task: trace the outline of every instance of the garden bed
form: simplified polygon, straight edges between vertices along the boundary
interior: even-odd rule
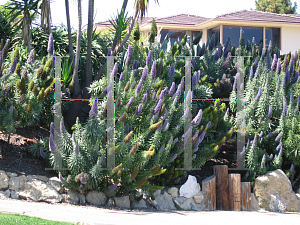
[[[18,128],[15,134],[11,134],[10,139],[10,144],[7,143],[7,139],[4,133],[0,131],[0,170],[16,173],[19,175],[28,175],[32,174],[45,176],[49,178],[54,176],[58,176],[58,174],[52,170],[44,170],[49,167],[42,158],[37,159],[33,157],[29,150],[29,146],[35,141],[38,141],[42,138],[49,137],[49,131],[41,127],[37,126],[36,127]],[[217,154],[211,159],[207,161],[203,167],[199,170],[188,171],[187,174],[195,176],[200,185],[205,178],[213,175],[213,165],[228,165],[229,168],[236,168],[236,140],[230,139],[223,144]],[[241,173],[242,179],[247,171],[241,171],[229,170],[229,173]],[[300,181],[298,181],[294,187],[295,192],[300,186]],[[181,185],[187,181],[184,179],[177,185]],[[288,169],[288,166],[283,165],[283,170]]]

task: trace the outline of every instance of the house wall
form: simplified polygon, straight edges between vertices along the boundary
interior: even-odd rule
[[[299,27],[291,26],[283,26],[281,30],[281,42],[282,46],[281,50],[281,54],[286,54],[290,52],[290,50],[293,55],[295,51],[300,49],[300,38],[299,40],[300,34],[300,29]]]

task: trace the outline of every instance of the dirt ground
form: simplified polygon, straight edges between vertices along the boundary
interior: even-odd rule
[[[10,143],[8,144],[6,135],[0,132],[0,170],[3,170],[16,173],[19,175],[24,175],[35,174],[49,177],[58,176],[57,173],[51,170],[46,170],[48,167],[43,158],[36,159],[30,154],[28,147],[35,141],[39,141],[40,138],[49,137],[49,130],[36,126],[37,127],[18,128],[15,134],[10,135]],[[228,165],[228,168],[236,168],[236,140],[230,139],[223,144],[218,152],[213,159],[208,160],[201,170],[187,171],[187,175],[192,175],[196,177],[199,184],[201,185],[204,179],[214,174],[213,169],[213,165]],[[247,171],[241,171],[229,170],[229,173],[241,173],[241,177],[242,179]],[[300,182],[299,180],[294,187],[294,192],[299,188]],[[284,168],[285,169],[289,169],[287,164]],[[184,180],[179,184],[182,184],[186,181]]]

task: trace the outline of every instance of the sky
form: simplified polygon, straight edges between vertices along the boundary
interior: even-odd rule
[[[255,9],[255,0],[213,0],[209,1],[203,0],[186,0],[182,1],[176,0],[159,0],[159,5],[156,4],[154,0],[150,0],[147,16],[152,17],[165,17],[180,14],[180,13],[202,16],[208,18],[212,18],[217,16],[223,14],[246,9],[246,10]],[[110,0],[106,1],[100,0],[95,0],[94,7],[95,10],[94,15],[94,23],[104,21],[110,19],[115,16],[122,6],[123,0]],[[65,24],[66,26],[65,1],[63,0],[51,0],[51,6],[52,24],[56,25]],[[74,29],[77,29],[77,0],[69,0],[70,10],[71,24]],[[88,0],[82,0],[82,25],[85,26],[88,20]],[[133,15],[134,0],[129,0],[127,7],[128,16]],[[292,2],[297,2],[297,13],[300,14],[300,0],[292,0]],[[0,0],[0,5],[6,4],[7,0]]]

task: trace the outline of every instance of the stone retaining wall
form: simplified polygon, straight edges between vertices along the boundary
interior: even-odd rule
[[[194,177],[190,175],[187,182],[179,188],[175,187],[166,187],[165,189],[154,192],[155,200],[152,200],[148,192],[138,189],[136,197],[140,197],[141,201],[135,201],[132,195],[117,197],[115,196],[118,188],[105,192],[90,191],[85,195],[76,191],[66,189],[61,187],[61,181],[56,177],[48,178],[44,176],[36,175],[23,175],[19,176],[14,173],[7,172],[0,170],[0,198],[5,199],[9,198],[18,199],[24,199],[30,201],[42,201],[52,203],[59,203],[64,202],[72,204],[89,204],[99,206],[116,207],[130,209],[143,209],[172,210],[193,210],[198,211],[207,210],[204,206],[203,195],[201,188]],[[286,186],[283,198],[289,198],[291,202],[282,201],[278,193],[278,189],[284,182],[288,183],[281,170],[277,170],[267,176],[281,176],[282,179],[279,179],[280,185],[277,185],[277,190],[273,179],[268,179],[272,182],[270,190],[273,190],[272,195],[276,197],[266,205],[266,200],[271,198],[259,187],[266,184],[259,180],[265,180],[258,176],[255,187],[256,193],[251,193],[251,206],[250,211],[258,211],[262,208],[271,211],[276,211],[280,212],[289,211],[300,211],[300,194],[296,194],[288,191],[292,191]],[[293,194],[292,199],[289,195]],[[297,209],[295,208],[296,203]],[[256,196],[258,197],[256,201]]]

